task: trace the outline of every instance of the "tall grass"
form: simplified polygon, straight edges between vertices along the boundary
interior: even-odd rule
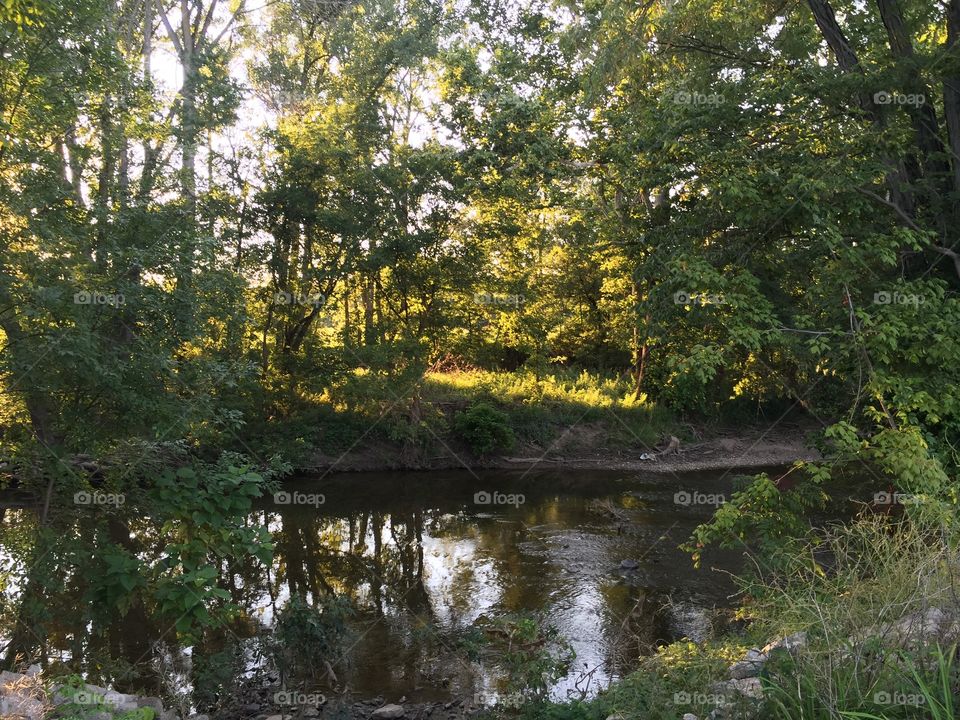
[[[448,402],[486,400],[494,402],[509,414],[519,437],[542,444],[555,439],[563,426],[586,426],[592,423],[602,423],[605,431],[599,440],[601,445],[642,447],[654,444],[660,436],[668,432],[676,432],[676,426],[671,413],[653,403],[644,394],[636,398],[631,378],[623,376],[604,376],[583,371],[559,371],[553,374],[538,377],[528,371],[506,372],[471,371],[455,373],[429,373],[425,378],[424,397],[435,402]]]
[[[755,619],[754,631],[772,637],[800,630],[807,633],[808,645],[794,657],[782,656],[769,664],[767,681],[770,717],[811,720],[842,720],[846,718],[955,718],[960,694],[960,674],[954,653],[960,636],[960,558],[948,526],[933,527],[904,519],[893,523],[884,516],[872,516],[827,529],[790,558],[785,571],[759,573],[763,581],[750,585],[753,593],[749,613]]]

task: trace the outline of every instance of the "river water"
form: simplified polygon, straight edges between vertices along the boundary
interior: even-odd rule
[[[223,565],[220,581],[238,610],[236,622],[191,647],[176,646],[169,628],[154,627],[137,607],[111,621],[111,608],[71,608],[66,598],[61,611],[50,610],[45,656],[54,666],[59,659],[98,682],[126,690],[183,698],[198,710],[231,696],[239,709],[246,701],[236,678],[272,697],[276,688],[295,687],[335,697],[413,703],[502,703],[516,687],[503,642],[552,657],[575,655],[567,667],[543,679],[552,698],[589,697],[635,668],[639,657],[674,639],[704,639],[733,604],[731,574],[742,569],[740,552],[714,552],[701,570],[678,547],[733,489],[735,471],[667,475],[635,471],[459,472],[344,474],[295,478],[276,495],[260,499],[246,522],[271,529],[276,548],[269,568],[249,558]],[[339,596],[353,608],[343,640],[311,677],[275,676],[270,662],[286,641],[273,628],[292,595],[314,598]],[[146,554],[163,552],[163,531],[144,518],[131,524]],[[112,656],[126,658],[135,671],[126,675],[100,662],[98,647],[109,647]],[[523,626],[539,628],[533,638],[504,640],[504,629]],[[295,641],[281,651],[300,653]],[[154,566],[159,556],[142,558]]]
[[[337,679],[359,695],[427,701],[502,694],[504,671],[488,658],[468,658],[461,650],[463,634],[503,616],[531,616],[554,629],[577,655],[567,674],[551,682],[551,694],[555,699],[592,693],[634,668],[637,657],[660,644],[685,637],[701,640],[718,610],[729,606],[734,587],[728,572],[739,570],[737,552],[713,554],[711,566],[697,571],[678,545],[715,510],[712,502],[730,494],[733,474],[723,471],[672,476],[579,471],[531,474],[447,472],[352,475],[288,482],[281,497],[267,499],[262,508],[279,543],[272,590],[263,594],[260,616],[267,625],[290,592],[333,589],[354,599],[358,610]]]

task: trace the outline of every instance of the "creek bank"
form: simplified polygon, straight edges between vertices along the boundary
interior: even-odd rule
[[[760,678],[769,660],[778,653],[788,653],[797,658],[801,657],[809,645],[807,632],[800,631],[771,642],[762,648],[752,648],[738,661],[727,667],[727,679],[713,684],[710,690],[721,702],[706,716],[707,720],[726,720],[734,718],[729,713],[729,707],[736,707],[736,717],[742,720],[758,716],[764,693]],[[874,625],[852,635],[835,649],[841,659],[858,655],[868,646],[873,653],[880,647],[895,650],[917,647],[944,638],[960,638],[960,614],[933,607],[906,615],[895,621]],[[700,720],[695,714],[688,713],[683,716],[684,720]]]
[[[24,673],[4,671],[0,674],[0,716],[7,720],[39,720],[43,718],[66,716],[88,720],[111,720],[122,717],[126,720],[183,720],[184,716],[179,715],[173,709],[165,709],[161,700],[155,697],[126,694],[89,684],[77,687],[57,685],[50,687],[44,682],[39,666],[33,665]],[[208,720],[204,715],[189,715],[186,720]]]
[[[297,472],[303,474],[416,470],[485,469],[521,470],[580,469],[641,471],[658,474],[671,474],[683,472],[758,468],[788,465],[796,461],[816,461],[823,457],[805,441],[805,436],[815,428],[800,425],[788,425],[771,430],[767,428],[743,429],[721,433],[701,441],[682,442],[676,451],[660,454],[639,442],[632,446],[606,447],[603,434],[574,427],[560,440],[546,447],[529,444],[511,449],[510,453],[479,458],[457,442],[442,443],[433,454],[419,455],[406,452],[398,445],[374,441],[337,456],[318,452],[298,467]]]
[[[60,685],[51,687],[43,680],[39,667],[33,666],[23,673],[5,671],[0,674],[0,716],[5,720],[43,720],[47,718],[67,717],[78,720],[211,720],[287,720],[308,718],[322,720],[344,719],[369,720],[458,720],[474,717],[482,712],[481,707],[461,702],[401,704],[387,703],[381,698],[352,702],[343,698],[323,699],[315,705],[279,706],[270,701],[268,692],[261,693],[262,697],[245,694],[235,706],[213,715],[201,714],[182,715],[171,709],[165,709],[160,698],[121,693],[90,684],[66,689]]]
[[[7,720],[39,720],[67,715],[85,720],[131,720],[268,720],[299,720],[305,718],[325,720],[466,720],[484,715],[484,708],[465,701],[407,704],[405,697],[391,703],[380,697],[362,701],[352,701],[345,697],[324,698],[314,705],[280,707],[271,702],[272,688],[261,682],[256,693],[249,687],[236,698],[237,706],[224,709],[216,715],[181,715],[164,707],[160,698],[121,693],[91,685],[71,688],[53,687],[43,681],[39,668],[35,666],[23,673],[0,672],[0,715]],[[760,648],[752,648],[739,660],[728,666],[725,679],[711,686],[709,690],[719,698],[716,706],[705,715],[683,714],[684,720],[743,720],[758,717],[764,695],[761,678],[767,663],[779,653],[787,653],[800,658],[810,645],[807,633],[800,631],[775,640]],[[842,654],[858,653],[867,645],[875,649],[878,643],[891,649],[914,647],[940,638],[960,636],[960,612],[931,607],[889,622],[876,624],[850,636],[835,650]],[[607,720],[621,720],[628,716],[613,714]]]

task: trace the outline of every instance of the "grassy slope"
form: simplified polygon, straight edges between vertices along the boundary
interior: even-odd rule
[[[336,457],[348,451],[399,455],[405,447],[409,457],[427,458],[447,447],[470,458],[469,440],[453,428],[456,416],[476,403],[485,401],[506,415],[506,422],[515,438],[514,446],[497,449],[515,455],[539,455],[549,449],[556,454],[592,452],[644,452],[666,434],[684,434],[673,414],[644,397],[635,399],[629,378],[605,377],[585,372],[560,372],[538,378],[527,372],[510,373],[478,371],[427,374],[419,381],[404,382],[395,377],[362,372],[350,373],[345,380],[317,395],[303,394],[249,425],[244,433],[255,448],[271,453],[282,447],[295,457],[295,464],[309,465],[315,456]]]

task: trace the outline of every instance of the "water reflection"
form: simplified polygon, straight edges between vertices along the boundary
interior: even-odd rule
[[[407,474],[393,477],[349,476],[323,486],[326,501],[321,507],[264,505],[266,520],[277,528],[278,553],[273,604],[291,592],[339,592],[354,598],[360,611],[354,640],[339,679],[360,695],[401,696],[423,701],[493,692],[497,669],[467,662],[459,648],[459,637],[479,621],[509,613],[536,611],[559,629],[578,655],[571,672],[553,687],[552,694],[560,698],[589,684],[594,689],[631,670],[638,655],[683,632],[672,624],[664,606],[669,596],[707,607],[723,603],[731,588],[725,576],[711,571],[696,572],[676,546],[708,512],[674,505],[672,483],[606,475],[593,477],[545,476],[519,483],[501,475],[479,479],[451,474],[439,484],[436,477]],[[475,505],[474,492],[495,485],[500,492],[522,493],[527,499],[522,505]],[[709,489],[716,481],[708,476],[684,478],[691,486]],[[637,567],[627,572],[619,568],[624,559],[636,560]],[[317,491],[308,479],[290,489]]]
[[[664,610],[669,598],[688,609],[723,605],[732,588],[725,574],[695,570],[677,546],[712,509],[679,506],[672,499],[679,480],[577,472],[519,478],[500,473],[476,477],[469,473],[349,475],[322,480],[303,478],[285,487],[288,492],[323,493],[323,504],[279,504],[265,497],[246,521],[271,529],[277,550],[267,573],[252,558],[221,563],[221,584],[241,613],[231,627],[207,634],[191,649],[172,646],[168,628],[155,627],[144,607],[135,604],[123,617],[65,611],[51,614],[44,652],[48,661],[60,660],[102,682],[115,681],[118,688],[159,693],[161,680],[176,677],[203,702],[217,700],[205,687],[230,652],[239,652],[241,671],[249,673],[264,663],[265,652],[253,639],[267,635],[290,596],[324,597],[333,594],[349,597],[356,607],[347,643],[312,680],[331,692],[423,702],[496,695],[503,669],[490,661],[470,661],[462,643],[472,628],[509,613],[535,612],[555,627],[576,652],[575,665],[550,690],[554,698],[597,690],[632,669],[638,655],[689,631]],[[127,526],[118,523],[112,529],[113,540],[152,564],[163,546],[158,529],[144,517]],[[709,492],[728,491],[730,478],[704,474],[682,478],[683,486]],[[475,504],[473,495],[482,490],[525,495],[523,504]],[[124,673],[99,661],[101,657],[128,659]],[[734,556],[718,558],[723,567],[734,568]],[[66,609],[72,599],[60,598]]]

